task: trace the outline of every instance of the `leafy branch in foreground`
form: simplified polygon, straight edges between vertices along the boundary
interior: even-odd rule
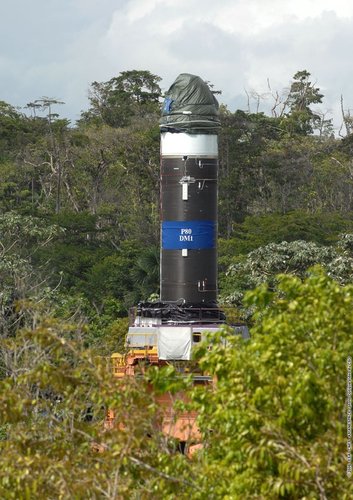
[[[194,398],[200,417],[200,425],[205,436],[203,489],[212,492],[215,498],[351,498],[353,485],[346,477],[346,358],[353,353],[353,285],[341,286],[317,268],[312,270],[310,276],[305,281],[293,276],[283,275],[278,277],[275,291],[270,291],[267,285],[262,285],[246,295],[246,305],[255,309],[255,324],[250,341],[244,341],[226,333],[213,340],[213,347],[210,352],[204,345],[198,355],[201,367],[215,377],[217,381],[213,390],[206,395],[202,390],[195,391]]]
[[[175,494],[182,484],[193,483],[192,474],[187,474],[188,464],[183,456],[172,454],[166,438],[160,433],[156,424],[156,405],[143,379],[130,378],[118,381],[112,377],[107,359],[95,357],[92,351],[83,348],[82,335],[75,326],[47,318],[38,321],[36,328],[19,331],[16,337],[4,340],[1,347],[2,378],[0,382],[0,427],[2,431],[0,445],[0,496],[5,499],[38,498],[127,498],[134,494],[159,497]],[[111,429],[104,429],[103,422],[108,408],[114,411],[117,424]],[[105,451],[101,454],[94,451],[97,447]]]
[[[346,359],[353,351],[353,285],[342,286],[318,269],[313,269],[307,279],[284,275],[278,277],[273,291],[264,284],[246,295],[246,305],[255,309],[251,340],[245,341],[223,331],[198,348],[195,361],[216,381],[213,385],[188,387],[188,379],[182,380],[172,365],[163,370],[147,370],[147,377],[129,377],[119,380],[112,377],[107,361],[84,347],[84,333],[75,326],[49,317],[36,319],[32,326],[3,341],[1,345],[0,416],[0,496],[5,499],[42,498],[171,498],[215,499],[222,498],[336,498],[349,499],[353,494],[353,485],[345,479],[346,457]],[[184,403],[177,398],[179,391],[188,392],[188,408],[198,411],[200,429],[203,436],[203,448],[190,459],[175,453],[176,449],[158,428],[159,413],[150,386],[159,393],[170,393],[181,412]],[[115,412],[115,426],[103,430],[103,421],[108,408]],[[103,449],[103,453],[94,452],[95,448]]]

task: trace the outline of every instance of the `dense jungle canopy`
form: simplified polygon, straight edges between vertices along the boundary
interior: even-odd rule
[[[174,445],[153,430],[154,403],[143,389],[144,382],[131,381],[118,391],[102,360],[111,353],[123,349],[128,309],[140,301],[159,296],[159,119],[162,99],[161,78],[147,71],[125,71],[106,82],[92,82],[89,92],[89,106],[74,125],[58,113],[65,109],[61,101],[43,96],[28,104],[25,110],[0,100],[0,498],[321,498],[352,498],[353,483],[346,478],[345,393],[347,355],[353,354],[353,123],[349,113],[344,114],[340,137],[333,135],[332,121],[319,109],[325,98],[306,70],[296,72],[288,92],[272,94],[272,115],[220,108],[219,160],[219,272],[220,302],[231,319],[248,320],[253,337],[247,344],[232,338],[226,348],[221,338],[215,340],[211,353],[201,346],[197,355],[200,361],[220,381],[212,394],[184,387],[200,415],[200,425],[207,445],[192,461],[175,452]],[[148,374],[157,390],[175,392],[181,383],[172,367],[164,372]],[[126,428],[100,436],[101,422],[106,406],[116,408]],[[92,440],[103,440],[107,450],[102,456],[89,452]]]

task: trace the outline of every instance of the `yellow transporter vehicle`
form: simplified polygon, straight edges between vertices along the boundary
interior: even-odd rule
[[[202,341],[207,334],[217,333],[225,324],[205,323],[196,323],[180,326],[152,323],[149,319],[145,322],[138,316],[128,331],[126,344],[128,349],[126,354],[115,353],[111,356],[113,376],[119,379],[131,376],[139,376],[144,369],[149,366],[155,366],[162,367],[172,363],[183,377],[192,375],[193,384],[212,385],[213,379],[206,374],[201,372],[196,363],[192,361],[192,347]],[[184,393],[155,395],[155,400],[160,408],[160,418],[157,424],[158,428],[167,436],[179,441],[181,449],[186,451],[189,455],[200,446],[201,436],[196,423],[197,413],[193,411],[177,412],[174,408],[174,403],[178,400],[187,401]],[[120,424],[113,411],[109,409],[104,426],[108,429]],[[232,327],[235,334],[239,334],[248,339],[248,330],[245,325],[239,324]],[[197,312],[204,314],[206,310]],[[219,309],[218,314],[223,314]]]

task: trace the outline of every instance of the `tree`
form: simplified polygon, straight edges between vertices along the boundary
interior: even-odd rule
[[[218,261],[220,273],[225,273],[230,265],[242,260],[250,252],[271,243],[279,244],[284,241],[289,242],[300,240],[326,246],[334,245],[338,240],[341,233],[350,233],[353,229],[352,218],[349,213],[345,214],[334,212],[313,214],[300,210],[283,214],[273,213],[266,215],[257,215],[247,216],[241,224],[234,224],[233,231],[233,237],[229,239],[219,238],[218,243]]]
[[[271,243],[250,252],[247,256],[242,258],[230,265],[221,280],[221,301],[241,307],[245,291],[265,283],[272,289],[276,286],[278,273],[289,273],[304,278],[308,273],[308,268],[317,264],[321,265],[326,269],[330,276],[336,279],[343,284],[353,282],[353,254],[347,243],[353,235],[347,234],[341,237],[336,246],[321,246],[312,242],[298,241],[275,243]],[[248,314],[249,310],[244,312]]]
[[[250,203],[255,199],[260,177],[258,169],[258,159],[266,147],[268,141],[272,139],[276,141],[281,133],[278,119],[267,117],[263,114],[247,114],[242,111],[230,112],[223,107],[220,114],[222,126],[220,131],[219,140],[220,145],[219,150],[220,155],[219,172],[220,212],[219,223],[222,236],[230,237],[235,223],[239,223],[250,210]]]
[[[309,79],[311,75],[306,69],[302,71],[298,71],[293,77],[293,81],[291,85],[290,90],[288,97],[288,103],[290,107],[291,111],[305,111],[309,114],[313,114],[309,107],[311,104],[322,103],[323,94],[320,94],[320,89],[312,84]]]
[[[345,477],[347,464],[346,411],[346,398],[347,356],[353,351],[352,330],[353,285],[342,287],[319,270],[314,270],[310,277],[303,281],[296,277],[283,275],[278,278],[278,285],[272,293],[265,285],[247,294],[246,305],[256,309],[256,324],[251,330],[251,341],[244,341],[229,334],[223,334],[209,339],[213,349],[204,344],[198,355],[201,368],[217,379],[214,389],[205,393],[204,389],[195,390],[193,397],[200,415],[199,421],[204,437],[204,449],[200,456],[203,466],[203,472],[199,479],[202,491],[208,491],[209,498],[318,498],[322,500],[333,498],[349,499],[353,493],[353,483]]]
[[[138,300],[148,300],[149,296],[159,294],[160,250],[158,246],[153,246],[145,249],[139,256],[132,271],[132,276],[134,279],[134,290],[137,295]]]
[[[0,160],[2,161],[7,158],[8,154],[14,149],[19,146],[18,141],[24,130],[23,123],[25,119],[24,116],[19,113],[17,109],[4,101],[0,101]]]
[[[62,231],[55,225],[48,225],[44,227],[40,219],[29,216],[22,216],[13,212],[8,212],[0,215],[0,280],[1,284],[0,297],[0,337],[4,338],[14,333],[23,322],[24,317],[17,309],[18,301],[26,299],[40,302],[49,292],[48,287],[48,267],[44,265],[37,267],[33,265],[36,253],[40,248],[45,246]]]
[[[287,105],[289,106],[290,110],[283,123],[286,129],[292,134],[307,135],[312,133],[317,123],[320,123],[320,116],[316,114],[310,107],[313,104],[317,104],[322,102],[323,94],[320,93],[320,89],[313,84],[309,79],[311,75],[306,69],[298,72],[293,76],[293,81],[291,85],[287,100]]]
[[[159,111],[159,99],[161,96],[161,90],[158,83],[162,79],[158,76],[153,74],[146,70],[133,70],[121,72],[119,76],[113,78],[106,82],[92,82],[89,96],[91,107],[88,112],[83,112],[79,123],[95,123],[99,124],[104,123],[113,127],[123,127],[129,125],[133,117],[140,118],[153,114]]]
[[[18,332],[17,336],[0,345],[0,495],[3,499],[50,498],[128,498],[132,496],[147,498],[152,495],[157,498],[175,497],[181,487],[192,485],[194,481],[187,472],[190,468],[182,456],[173,454],[166,439],[156,427],[157,408],[143,378],[131,378],[120,381],[113,377],[107,362],[85,348],[83,343],[84,331],[76,325],[53,319],[46,310],[42,318],[37,307],[31,308],[27,303],[27,314],[37,318],[30,327]],[[116,427],[104,431],[103,422],[107,408],[114,410],[116,417]]]
[[[69,120],[58,120],[59,115],[56,113],[52,113],[52,105],[64,104],[63,102],[54,98],[43,97],[27,105],[31,107],[35,106],[39,106],[41,110],[45,110],[48,112],[47,117],[48,126],[49,144],[50,145],[47,152],[51,168],[56,177],[55,213],[59,213],[61,209],[61,203],[62,205],[61,196],[62,187],[63,167],[62,152],[59,144],[62,143],[64,133],[67,129],[69,124]]]
[[[28,118],[25,114],[21,113],[18,108],[0,100],[0,163],[2,163],[10,160],[14,161],[22,154],[25,147],[37,141],[38,137],[42,134],[45,129],[46,121],[40,118],[32,119]]]

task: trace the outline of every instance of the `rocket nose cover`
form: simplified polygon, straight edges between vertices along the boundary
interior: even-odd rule
[[[198,76],[186,73],[182,73],[177,77],[175,81],[167,92],[164,100],[160,122],[161,131],[187,132],[190,133],[216,133],[220,125],[219,114],[219,104],[206,82],[205,82]]]

